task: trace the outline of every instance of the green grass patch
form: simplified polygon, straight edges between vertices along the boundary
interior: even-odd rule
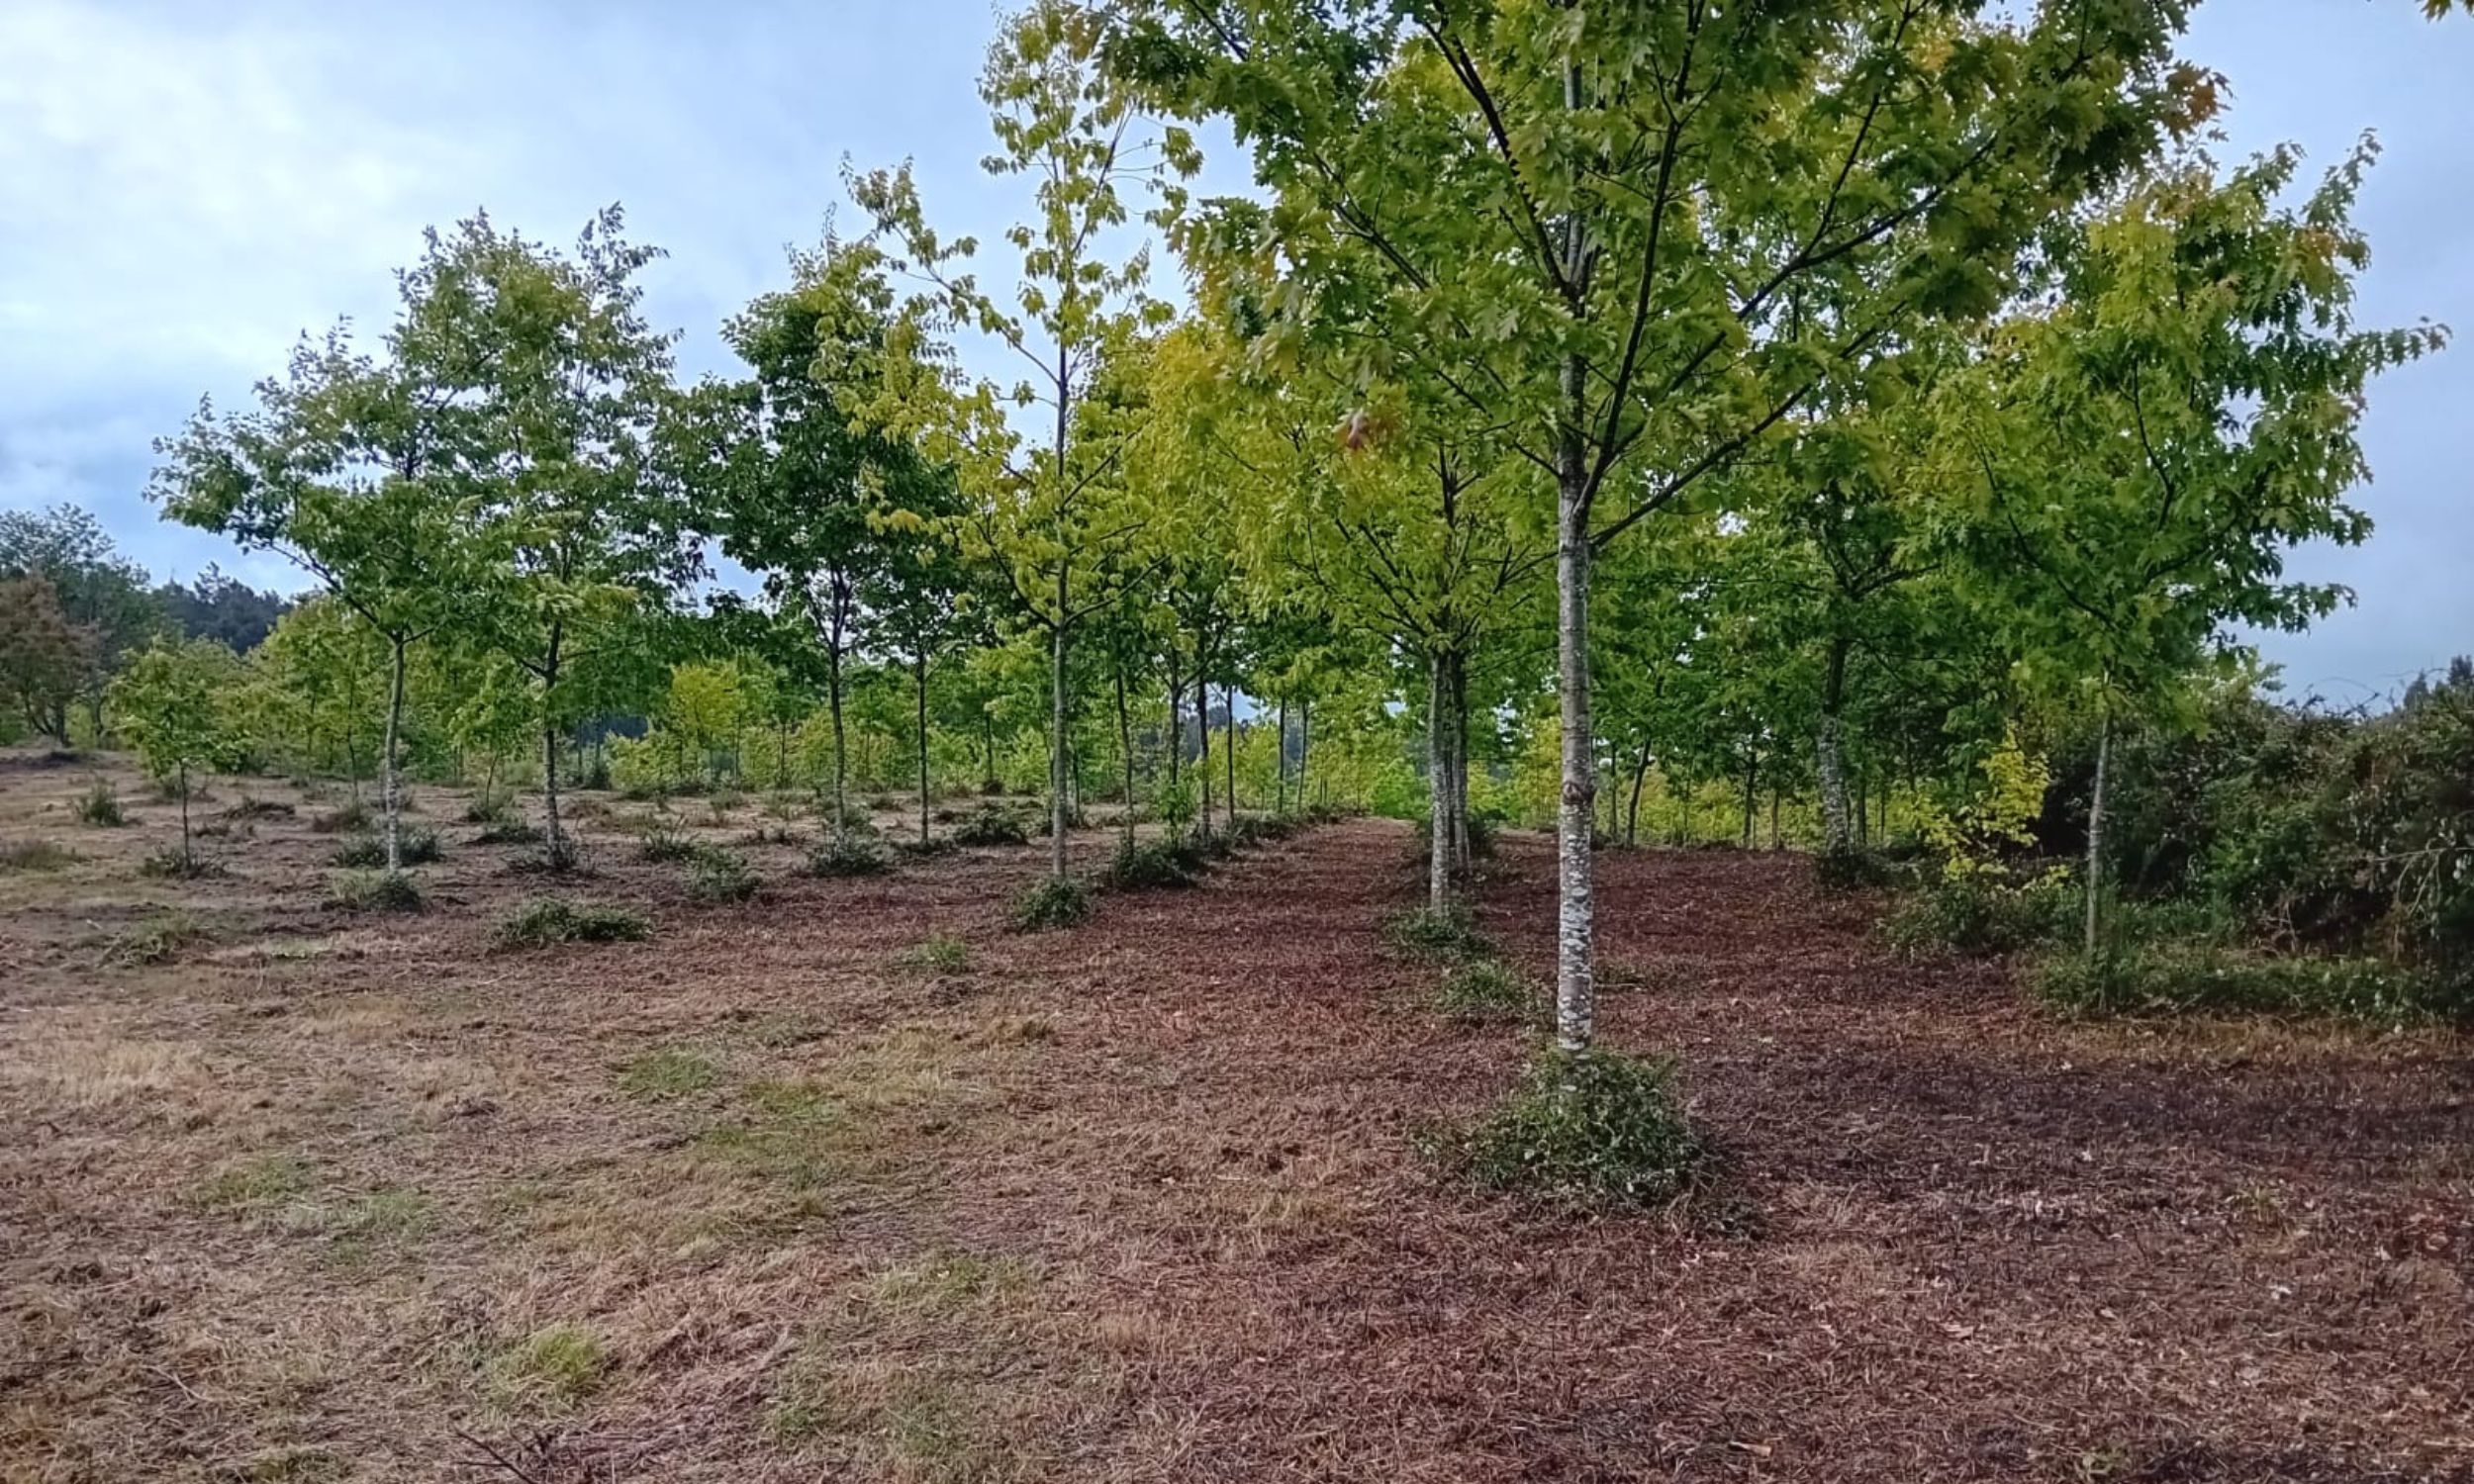
[[[1601,1048],[1572,1054],[1551,1048],[1535,1056],[1515,1090],[1491,1112],[1465,1128],[1428,1136],[1428,1151],[1445,1165],[1483,1188],[1523,1192],[1582,1205],[1653,1207],[1673,1203],[1712,1173],[1715,1152],[1689,1123],[1674,1087],[1674,1065],[1665,1059],[1639,1059]]]
[[[344,911],[417,913],[426,909],[426,899],[418,883],[409,875],[378,870],[340,872],[331,882],[329,903]]]
[[[206,936],[205,927],[185,911],[171,910],[157,913],[112,936],[104,945],[103,958],[106,964],[126,968],[148,966],[168,961],[183,947]]]
[[[651,936],[650,924],[642,914],[618,906],[573,902],[557,897],[539,897],[525,903],[501,922],[494,933],[494,945],[503,950],[540,949],[571,942],[600,943],[644,941]]]
[[[561,1323],[542,1328],[491,1354],[484,1363],[482,1378],[485,1392],[492,1404],[504,1412],[554,1417],[574,1411],[602,1387],[617,1364],[605,1343],[590,1330],[575,1324]]]
[[[950,838],[963,846],[997,846],[1028,844],[1031,833],[1030,826],[1019,811],[1001,804],[982,802],[963,815],[952,827]]]
[[[1516,1023],[1539,1018],[1545,1005],[1535,986],[1513,969],[1497,960],[1479,960],[1455,966],[1446,972],[1433,1000],[1436,1010],[1450,1020],[1464,1024]]]
[[[1380,926],[1384,941],[1399,951],[1418,957],[1448,960],[1467,960],[1490,957],[1494,947],[1476,927],[1473,916],[1465,906],[1454,905],[1439,910],[1429,907],[1410,908],[1388,915]]]
[[[303,1198],[312,1187],[313,1175],[309,1163],[288,1153],[244,1158],[224,1163],[190,1190],[191,1203],[208,1210],[259,1211]]]
[[[660,1048],[634,1058],[621,1068],[618,1080],[618,1089],[627,1096],[642,1101],[671,1101],[714,1086],[720,1081],[720,1070],[708,1057],[676,1048]]]
[[[837,838],[828,838],[813,849],[808,857],[807,868],[809,874],[821,878],[853,878],[883,874],[889,867],[889,860],[884,850],[872,839],[856,833],[849,833]]]
[[[690,857],[687,876],[687,890],[692,899],[705,904],[731,904],[749,901],[761,890],[761,878],[751,869],[743,856],[719,847],[706,846],[699,849]]]
[[[971,966],[971,949],[963,939],[947,934],[932,934],[903,954],[899,961],[903,967],[916,971],[940,974],[952,974],[966,972]]]
[[[2057,953],[2039,960],[2030,970],[2029,980],[2040,997],[2065,1013],[2088,1016],[2247,1014],[2343,1020],[2382,1025],[2474,1020],[2474,985],[2452,984],[2442,977],[2372,959],[2274,955],[2214,945],[2168,942],[2090,957],[2076,953]]]
[[[335,866],[351,869],[383,869],[387,864],[384,837],[376,832],[353,835],[336,849],[332,858]],[[403,865],[430,864],[441,858],[441,843],[435,829],[418,826],[408,826],[401,829],[400,851]]]

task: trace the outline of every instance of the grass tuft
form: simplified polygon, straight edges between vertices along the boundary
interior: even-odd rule
[[[1131,841],[1120,845],[1106,876],[1107,884],[1116,889],[1177,888],[1197,884],[1205,868],[1201,852],[1189,840]]]
[[[945,934],[933,934],[903,954],[900,961],[904,967],[932,974],[951,974],[965,972],[970,968],[971,956],[969,945],[960,938]]]
[[[1087,921],[1094,911],[1094,897],[1089,885],[1076,878],[1045,876],[1019,893],[1008,907],[1008,924],[1014,931],[1027,932],[1067,928]]]
[[[84,824],[99,827],[118,827],[127,824],[126,813],[113,783],[108,779],[96,778],[74,805],[75,816]]]
[[[182,947],[207,935],[203,925],[186,912],[174,910],[159,913],[115,935],[104,947],[103,959],[106,964],[126,968],[158,964],[171,958]]]
[[[349,869],[381,869],[387,864],[383,835],[374,833],[357,833],[336,849],[332,858],[334,865]],[[402,863],[407,866],[435,863],[440,857],[441,845],[437,831],[426,827],[408,826],[401,830],[400,848]]]
[[[318,833],[343,833],[367,830],[371,826],[372,814],[366,802],[358,798],[354,798],[335,809],[313,817],[311,828]]]
[[[1669,1205],[1707,1177],[1714,1164],[1714,1150],[1691,1126],[1674,1091],[1672,1062],[1635,1058],[1601,1048],[1576,1053],[1549,1050],[1536,1056],[1513,1094],[1475,1124],[1429,1139],[1429,1152],[1460,1174],[1484,1188],[1522,1191],[1576,1204],[1643,1207]]]
[[[30,840],[0,845],[0,872],[22,872],[45,873],[62,870],[82,859],[75,853],[51,841]]]
[[[634,1058],[621,1068],[617,1084],[624,1095],[643,1101],[666,1101],[711,1088],[720,1081],[720,1070],[708,1057],[675,1048],[660,1048]]]
[[[332,882],[329,899],[331,905],[344,910],[416,913],[426,909],[426,899],[418,883],[408,874],[379,871],[348,871],[337,875]]]
[[[1537,1019],[1544,1005],[1534,986],[1511,968],[1496,960],[1481,960],[1456,966],[1447,972],[1435,995],[1435,1008],[1447,1018],[1463,1024],[1507,1023]]]
[[[967,813],[955,824],[950,836],[958,844],[968,846],[999,846],[1027,844],[1030,838],[1029,826],[1017,810],[994,802],[982,802]]]
[[[808,863],[809,874],[822,878],[847,878],[877,875],[887,871],[889,864],[886,854],[874,841],[854,833],[838,839],[828,838],[809,854]]]
[[[1492,953],[1492,945],[1475,927],[1474,918],[1466,907],[1456,905],[1439,910],[1425,906],[1396,912],[1384,919],[1381,928],[1383,939],[1398,950],[1420,957],[1448,960],[1483,959]]]
[[[485,1390],[492,1403],[503,1411],[541,1415],[560,1415],[574,1410],[601,1388],[616,1364],[603,1340],[582,1326],[562,1323],[543,1328],[489,1356],[482,1373]]]
[[[690,898],[709,904],[742,903],[753,898],[761,888],[761,879],[738,853],[717,847],[707,846],[698,849],[690,859],[687,885]]]
[[[666,820],[656,820],[644,828],[638,839],[639,852],[644,860],[659,864],[676,864],[693,860],[699,848],[697,843],[680,828]]]
[[[494,934],[494,945],[503,950],[540,949],[571,942],[607,943],[643,941],[651,937],[650,923],[640,914],[621,907],[598,904],[576,904],[557,897],[538,897],[524,904],[500,923]]]

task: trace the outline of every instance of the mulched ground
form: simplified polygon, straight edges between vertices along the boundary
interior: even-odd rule
[[[1408,831],[1373,820],[1329,827],[1242,859],[1195,891],[1114,896],[1072,933],[1006,935],[1003,902],[1039,870],[1040,847],[964,852],[860,881],[795,877],[793,847],[749,846],[770,883],[753,905],[700,908],[603,819],[585,896],[642,905],[659,928],[651,943],[493,954],[489,926],[539,882],[507,872],[514,850],[450,844],[421,918],[359,918],[315,905],[328,839],[279,817],[232,844],[232,879],[140,884],[126,869],[169,817],[154,803],[132,831],[79,833],[57,810],[84,776],[17,770],[0,777],[0,840],[42,833],[89,855],[66,873],[0,877],[0,1478],[26,1480],[351,1478],[444,1480],[2313,1480],[2474,1479],[2474,1073],[2461,1038],[2327,1032],[2250,1023],[2073,1026],[2038,1014],[1994,965],[1899,963],[1868,940],[1876,902],[1819,895],[1793,857],[1718,852],[1616,854],[1603,863],[1604,955],[1632,984],[1601,1001],[1610,1043],[1680,1056],[1697,1117],[1731,1152],[1722,1196],[1678,1217],[1576,1218],[1441,1184],[1413,1151],[1420,1127],[1479,1110],[1518,1074],[1520,1034],[1448,1025],[1423,1005],[1438,971],[1386,953],[1375,925],[1418,892]],[[1543,980],[1552,957],[1548,844],[1511,836],[1482,888],[1483,925]],[[115,934],[185,902],[206,934],[153,967],[105,963]],[[524,1343],[559,1325],[594,1339],[587,1374],[563,1391],[525,1370]],[[904,960],[932,932],[968,943],[970,967],[940,974]],[[1112,845],[1098,832],[1074,842],[1089,867]]]

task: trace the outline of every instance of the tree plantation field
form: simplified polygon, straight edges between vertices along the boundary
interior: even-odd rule
[[[1793,852],[1610,851],[1601,859],[1602,1033],[1612,1048],[1684,1055],[1683,1100],[1729,1173],[1671,1208],[1622,1212],[1472,1190],[1428,1146],[1510,1091],[1536,1027],[1439,1011],[1447,965],[1387,941],[1382,925],[1426,885],[1414,833],[1388,820],[1341,819],[1237,853],[1189,890],[1112,890],[1070,932],[1009,932],[1009,901],[1048,868],[1045,843],[961,848],[852,880],[802,876],[799,843],[745,843],[760,828],[813,840],[815,819],[683,802],[677,832],[742,852],[764,883],[746,903],[695,900],[686,864],[643,859],[647,805],[581,791],[572,804],[587,874],[554,881],[521,868],[538,848],[473,843],[465,790],[420,788],[407,818],[442,837],[420,913],[363,913],[326,903],[345,788],[218,776],[192,807],[214,876],[151,879],[138,868],[177,830],[176,809],[115,767],[127,827],[76,823],[90,772],[16,752],[0,768],[0,838],[15,846],[0,912],[9,986],[0,1029],[0,1466],[10,1480],[233,1479],[612,1480],[2425,1479],[2467,1476],[2474,1076],[2452,1036],[2239,1019],[2066,1021],[2037,1007],[1998,961],[1894,956],[1879,941],[1875,893],[1825,894]],[[1476,921],[1543,1010],[1554,957],[1552,840],[1508,831],[1472,881]],[[499,925],[544,890],[642,914],[645,940],[505,948]],[[1077,871],[1107,860],[1113,832],[1070,836]]]

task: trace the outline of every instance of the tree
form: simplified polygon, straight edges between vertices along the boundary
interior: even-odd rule
[[[2443,344],[2440,328],[2358,330],[2351,320],[2354,281],[2369,251],[2349,213],[2377,149],[2368,139],[2297,208],[2278,206],[2300,164],[2296,150],[2280,148],[2220,176],[2203,155],[2161,167],[2063,245],[2055,264],[2057,299],[2008,321],[1964,389],[1970,470],[1981,573],[2015,627],[2026,688],[2050,698],[2078,699],[2095,714],[2097,761],[2088,814],[2084,947],[2098,951],[2110,741],[2118,722],[2152,710],[2175,695],[2230,621],[2296,630],[2351,597],[2342,587],[2285,580],[2283,551],[2307,539],[2360,542],[2371,524],[2344,497],[2369,474],[2356,434],[2369,379]]]
[[[0,690],[20,708],[31,731],[50,736],[61,749],[71,746],[68,716],[70,705],[82,692],[93,669],[97,642],[94,631],[69,622],[50,581],[38,575],[0,580]]]
[[[64,621],[86,635],[85,664],[69,701],[84,701],[95,731],[102,731],[104,691],[109,680],[131,653],[147,643],[163,624],[163,610],[147,590],[144,570],[122,557],[94,514],[76,506],[58,505],[46,511],[0,510],[0,579],[39,578],[48,582]]]
[[[212,562],[188,585],[168,581],[155,589],[153,597],[170,626],[184,637],[211,637],[243,655],[258,646],[292,605],[292,602],[272,590],[260,591],[223,572]]]
[[[924,278],[932,292],[912,308],[908,339],[919,374],[891,398],[897,431],[925,436],[929,459],[956,468],[973,509],[960,525],[975,554],[994,562],[1012,590],[1020,618],[1046,635],[1050,652],[1050,771],[1051,874],[1066,876],[1071,724],[1069,654],[1076,627],[1116,603],[1102,580],[1108,556],[1132,542],[1140,527],[1111,497],[1124,476],[1119,459],[1140,417],[1139,330],[1167,315],[1145,292],[1147,253],[1109,259],[1101,237],[1127,221],[1126,189],[1157,182],[1160,162],[1189,173],[1195,159],[1184,131],[1169,130],[1155,147],[1135,139],[1133,98],[1097,63],[1098,21],[1071,0],[1039,0],[1009,23],[992,49],[981,86],[999,147],[985,163],[993,174],[1033,176],[1034,217],[1006,233],[1020,255],[1020,273],[1008,305],[962,270],[977,244],[966,238],[947,244],[928,225],[907,166],[852,178],[852,195],[903,254],[893,266]],[[1007,398],[987,381],[966,386],[920,336],[961,326],[992,335],[1031,368]],[[1004,401],[1050,414],[1044,450],[1033,454],[999,410]]]
[[[233,739],[226,724],[222,696],[238,678],[238,659],[228,649],[210,640],[169,641],[159,638],[134,660],[111,686],[110,699],[115,727],[136,746],[150,773],[177,788],[182,831],[179,865],[184,875],[197,871],[190,820],[191,773],[221,766],[231,754]]]
[[[1271,0],[1200,7],[1127,0],[1112,59],[1167,109],[1225,116],[1254,153],[1286,274],[1275,338],[1348,325],[1370,370],[1406,360],[1458,397],[1554,492],[1563,788],[1559,818],[1558,1044],[1574,1051],[1590,1042],[1593,1004],[1591,856],[1596,759],[1589,683],[1589,567],[1600,548],[1666,510],[1768,435],[1826,376],[1930,317],[1980,315],[1996,306],[2020,250],[2046,218],[2147,154],[2161,126],[2194,124],[2215,104],[2213,78],[2168,67],[2180,1],[2053,7],[2026,23],[1988,19],[1963,4],[1869,0],[1810,6],[1378,4],[1304,14]]]

